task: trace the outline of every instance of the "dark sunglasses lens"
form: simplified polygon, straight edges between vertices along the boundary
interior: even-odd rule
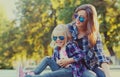
[[[79,16],[76,14],[74,14],[74,18],[77,18]]]
[[[53,40],[56,41],[57,39],[57,37],[55,36],[53,36]]]
[[[84,20],[84,17],[79,17],[79,21],[82,22],[84,22],[85,18]]]
[[[61,40],[64,40],[64,36],[59,36],[60,41]]]

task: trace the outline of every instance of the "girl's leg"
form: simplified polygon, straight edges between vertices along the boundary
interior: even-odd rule
[[[93,70],[96,74],[97,76],[98,77],[105,77],[105,75],[104,71],[103,71],[98,67]]]
[[[94,72],[90,70],[85,70],[87,71],[84,71],[82,76],[80,77],[97,77],[95,73]]]
[[[51,70],[54,71],[59,69],[60,67],[55,61],[50,58],[52,57],[45,57],[36,68],[33,72],[37,75],[38,74],[39,74],[48,66],[50,66]]]
[[[72,68],[62,68],[58,69],[58,70],[47,73],[46,73],[42,75],[33,75],[35,76],[28,75],[24,77],[73,77],[72,70]]]

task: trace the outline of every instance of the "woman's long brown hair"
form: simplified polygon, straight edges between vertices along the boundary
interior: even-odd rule
[[[90,47],[93,47],[96,43],[97,38],[97,34],[99,31],[99,27],[97,18],[97,14],[96,10],[94,6],[90,4],[85,4],[83,5],[82,5],[76,8],[75,13],[76,13],[81,10],[85,10],[87,14],[87,19],[88,17],[87,21],[88,19],[87,24],[87,26],[86,29],[87,27],[86,32],[88,35],[88,39],[90,43]]]

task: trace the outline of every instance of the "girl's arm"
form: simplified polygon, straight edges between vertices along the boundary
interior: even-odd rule
[[[56,61],[56,59],[57,61],[59,57],[58,48],[57,46],[56,49],[55,47],[52,55],[52,59]]]

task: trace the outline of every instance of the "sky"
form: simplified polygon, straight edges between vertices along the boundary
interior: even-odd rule
[[[18,0],[0,0],[0,4],[4,9],[6,12],[8,19],[13,20],[15,18],[15,14],[14,14],[16,7],[15,6],[15,2]]]

